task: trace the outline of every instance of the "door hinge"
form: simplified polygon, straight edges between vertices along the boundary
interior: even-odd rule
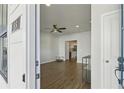
[[[40,74],[38,74],[40,73],[36,74],[36,79],[39,79],[40,78]]]
[[[39,62],[37,60],[35,64],[37,66],[39,66]]]

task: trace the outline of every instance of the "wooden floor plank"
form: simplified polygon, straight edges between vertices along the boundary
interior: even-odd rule
[[[82,65],[81,63],[77,63],[72,61],[68,62],[53,62],[45,64],[41,64],[41,88],[44,89],[89,89],[91,88],[91,84],[90,83],[86,83],[82,78]]]

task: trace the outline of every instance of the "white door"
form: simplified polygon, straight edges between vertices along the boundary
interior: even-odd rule
[[[8,60],[9,62],[8,61],[9,69],[9,80],[10,88],[26,88],[26,5],[8,5],[8,46],[9,44],[8,49]]]
[[[118,62],[117,60],[119,56],[119,32],[120,32],[119,28],[120,24],[119,19],[120,21],[119,16],[119,12],[115,11],[117,12],[112,12],[107,14],[103,16],[103,21],[102,25],[103,23],[102,27],[103,25],[102,31],[103,29],[103,39],[102,37],[103,41],[102,40],[103,44],[103,66],[102,64],[103,68],[103,73],[102,71],[103,77],[102,75],[103,81],[102,79],[103,84],[103,88],[109,88],[107,89],[114,88],[118,88],[118,82],[115,76],[114,70],[115,70],[117,66],[118,68]]]

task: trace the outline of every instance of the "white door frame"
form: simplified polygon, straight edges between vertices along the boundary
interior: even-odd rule
[[[27,88],[34,89],[40,89],[40,6],[38,3],[37,5],[33,4],[34,5],[27,5],[27,23],[28,21],[27,25],[28,23],[27,28],[28,26],[27,31],[27,63],[28,61],[27,66],[27,74],[28,72],[27,79]]]
[[[26,40],[27,44],[26,46],[27,46],[26,51],[27,55],[26,53],[27,57],[27,65],[26,68],[27,74],[26,78],[27,76],[26,81],[27,81],[26,84],[26,88],[35,89],[35,82],[36,84],[35,79],[35,29],[36,31],[35,24],[35,4],[30,4],[25,6],[28,8],[26,8],[27,10],[27,15],[26,13],[27,17],[26,15],[27,23],[27,36]]]
[[[36,73],[35,71],[36,76],[35,81],[35,87],[36,89],[40,89],[41,85],[40,87],[41,83],[40,85],[40,74],[41,76],[40,71],[40,35],[41,37],[40,32],[40,26],[41,28],[40,24],[41,26],[40,21],[41,21],[40,18],[40,4],[36,4],[38,5],[35,5],[35,33],[36,31],[35,36],[35,41],[36,39],[35,44],[35,61],[36,62],[35,65],[36,63],[35,68]]]
[[[104,73],[103,74],[104,70],[104,66],[103,68],[104,62],[104,54],[103,56],[104,50],[104,46],[103,48],[104,42],[104,37],[103,34],[104,34],[103,30],[104,32],[103,27],[104,17],[117,13],[121,12],[119,11],[121,10],[116,10],[114,11],[108,12],[102,15],[101,18],[101,88],[104,88],[104,77],[103,79]]]
[[[26,46],[27,46],[26,50],[27,56],[26,73],[27,71],[26,82],[27,80],[26,84],[26,88],[33,89],[40,89],[40,5],[38,4],[36,5],[34,4],[25,5],[27,6],[26,10],[27,8],[26,20],[27,18],[27,36],[26,40],[27,44]],[[39,78],[37,80],[36,78],[37,76],[35,75],[39,74]],[[38,66],[35,65],[38,64]]]

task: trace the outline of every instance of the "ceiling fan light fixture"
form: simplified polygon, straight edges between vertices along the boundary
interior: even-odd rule
[[[54,28],[54,32],[57,32],[56,28],[55,30]]]
[[[57,32],[57,29],[52,29],[51,33],[52,32]]]
[[[79,28],[79,25],[74,26],[77,28]]]

